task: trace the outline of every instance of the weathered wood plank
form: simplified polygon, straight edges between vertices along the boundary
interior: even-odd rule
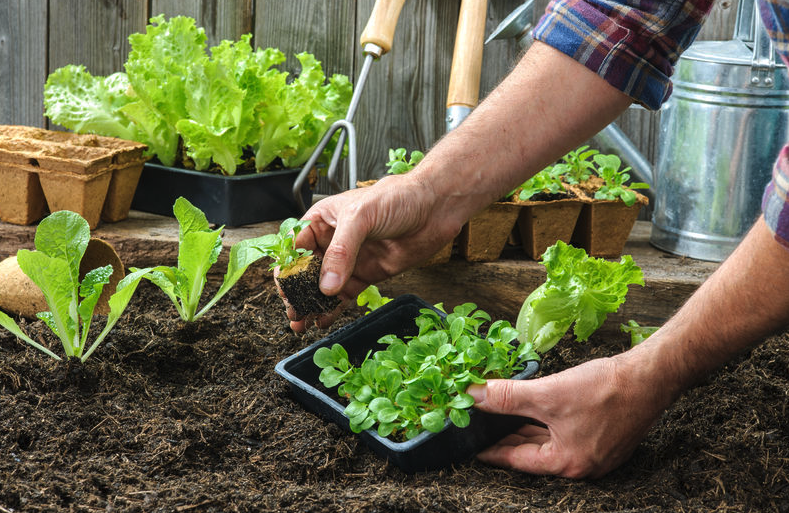
[[[240,36],[253,31],[253,0],[151,0],[151,17],[162,14],[168,18],[180,15],[187,16],[194,18],[198,27],[204,27],[207,38],[207,43],[210,48],[223,40],[238,40]]]
[[[130,49],[128,38],[130,34],[144,30],[147,20],[147,4],[136,0],[118,0],[110,1],[91,0],[78,2],[50,2],[50,19],[54,21],[49,26],[49,72],[68,64],[83,64],[93,75],[106,75],[122,70]]]
[[[47,4],[46,0],[5,0],[0,5],[0,78],[0,124],[15,124],[44,127],[43,106],[43,86],[46,79]]]
[[[406,3],[400,15],[392,50],[378,61],[373,63],[368,81],[362,96],[355,124],[359,137],[359,174],[362,179],[379,177],[385,174],[388,148],[429,149],[444,132],[447,91],[460,1],[413,0]],[[373,6],[374,0],[358,0],[357,5],[357,34],[363,30]]]

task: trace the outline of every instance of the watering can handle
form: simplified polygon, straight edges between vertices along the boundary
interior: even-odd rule
[[[754,35],[753,44],[753,55],[751,69],[751,84],[756,87],[772,88],[774,84],[774,78],[776,63],[775,50],[763,24],[758,9],[755,9],[753,15],[753,31]]]
[[[361,45],[364,47],[369,44],[377,45],[382,50],[381,55],[388,52],[392,46],[396,27],[400,12],[404,4],[405,0],[376,0],[373,10],[363,31],[360,38]]]
[[[487,6],[487,0],[462,0],[458,22],[448,90],[447,107],[462,106],[473,108],[478,104]]]

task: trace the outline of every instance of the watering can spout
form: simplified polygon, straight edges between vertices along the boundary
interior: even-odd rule
[[[643,182],[649,184],[651,188],[642,191],[652,202],[654,198],[652,187],[654,182],[651,164],[641,153],[619,127],[615,123],[611,123],[598,133],[594,138],[599,147],[600,151],[618,154],[624,165],[632,168],[631,175],[634,181]],[[494,40],[515,39],[520,48],[525,49],[532,43],[531,33],[534,11],[533,0],[529,0],[514,10],[503,20],[486,40],[486,44]]]

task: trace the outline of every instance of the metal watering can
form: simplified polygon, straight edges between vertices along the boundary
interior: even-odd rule
[[[632,167],[634,179],[649,183],[652,189],[654,206],[650,241],[654,246],[675,254],[711,261],[722,261],[733,251],[760,212],[761,195],[771,176],[772,165],[781,147],[789,137],[789,79],[784,65],[776,61],[774,49],[760,21],[753,0],[743,0],[738,8],[734,39],[729,41],[696,41],[678,60],[673,78],[674,92],[661,109],[660,129],[656,165],[654,169],[616,125],[611,124],[594,137],[601,149],[618,153],[625,164]],[[507,37],[500,35],[515,29],[502,30],[503,22],[488,40]]]

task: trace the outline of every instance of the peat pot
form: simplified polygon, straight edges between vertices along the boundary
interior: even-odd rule
[[[421,308],[434,308],[423,300],[413,295],[403,295],[336,331],[327,337],[279,362],[274,370],[289,382],[292,395],[308,409],[349,430],[349,419],[344,413],[345,405],[340,402],[336,389],[328,390],[319,381],[320,370],[313,361],[313,355],[320,347],[330,347],[336,343],[342,345],[348,353],[351,363],[358,366],[369,351],[375,351],[384,347],[376,342],[381,337],[388,334],[394,334],[401,338],[419,334],[414,321]],[[447,419],[444,429],[438,433],[424,432],[407,441],[399,442],[379,436],[375,429],[369,429],[358,434],[364,442],[374,452],[409,473],[445,468],[468,459],[481,450],[514,431],[525,422],[525,418],[492,414],[471,409],[470,425],[465,428],[458,428]],[[525,369],[511,379],[525,379],[534,375],[539,367],[538,362],[529,360]]]
[[[754,43],[747,43],[743,40],[695,42],[679,59],[673,80],[674,92],[662,109],[659,150],[654,174],[655,204],[652,222],[651,243],[658,248],[680,255],[711,261],[722,261],[737,245],[759,214],[762,193],[771,176],[772,164],[786,140],[789,121],[789,86],[784,65],[776,61],[773,49],[762,30],[757,30]]]

